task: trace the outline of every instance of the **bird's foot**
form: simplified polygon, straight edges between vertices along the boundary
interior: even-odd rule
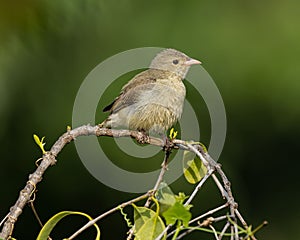
[[[142,130],[139,131],[140,134],[139,134],[137,139],[138,143],[142,144],[149,143],[149,138],[150,140],[148,133],[147,135],[146,131]]]
[[[164,146],[163,147],[163,151],[167,152],[171,152],[171,151],[173,144],[169,138],[165,135],[163,137]]]

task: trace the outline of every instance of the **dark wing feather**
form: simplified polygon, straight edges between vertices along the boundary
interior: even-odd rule
[[[104,107],[102,111],[105,112],[110,111],[112,107],[117,100],[119,98],[116,98],[113,102],[105,107]]]
[[[159,79],[167,78],[167,77],[170,73],[166,71],[155,69],[149,69],[145,71],[144,71],[137,75],[124,86],[119,96],[110,104],[103,109],[103,111],[117,112],[118,111],[137,102],[139,98],[141,91],[135,91],[139,88],[143,88],[141,89],[145,91],[152,89],[154,87],[153,83],[154,83]]]

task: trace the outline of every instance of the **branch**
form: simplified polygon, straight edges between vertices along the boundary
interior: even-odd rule
[[[69,130],[61,136],[59,138],[54,144],[51,148],[51,150],[45,153],[42,158],[38,167],[33,173],[29,175],[28,180],[24,188],[20,191],[19,196],[15,204],[11,208],[0,234],[0,239],[7,239],[12,235],[14,226],[22,212],[23,209],[27,203],[36,189],[37,184],[42,181],[42,177],[46,170],[51,166],[55,165],[57,156],[66,145],[75,139],[80,136],[86,136],[93,135],[98,136],[121,137],[130,137],[135,139],[139,142],[153,145],[163,147],[164,143],[162,139],[149,137],[142,133],[137,131],[123,130],[118,130],[102,128],[98,126],[84,125],[79,127],[72,130]]]
[[[152,191],[152,196],[149,197],[145,205],[144,206],[148,208],[150,205],[151,201],[151,197],[155,195],[155,194],[159,188],[160,184],[163,180],[164,175],[167,170],[168,166],[168,163],[169,157],[171,153],[171,149],[168,148],[165,152],[165,156],[163,162],[161,166],[162,167],[159,175],[154,187]]]
[[[30,200],[33,193],[35,192],[37,184],[42,180],[42,176],[49,167],[55,165],[57,156],[66,145],[80,136],[87,136],[91,135],[98,136],[105,136],[118,138],[121,137],[130,137],[136,139],[139,143],[146,144],[150,144],[159,147],[167,147],[165,157],[159,177],[153,190],[142,196],[122,204],[117,207],[113,208],[107,212],[100,215],[96,218],[89,222],[70,237],[71,240],[85,229],[93,224],[100,219],[117,210],[121,206],[126,206],[134,201],[140,200],[142,198],[153,196],[163,178],[164,174],[167,169],[167,163],[171,149],[175,148],[194,152],[202,161],[208,170],[206,175],[199,183],[185,204],[187,205],[191,203],[195,196],[209,177],[212,176],[222,195],[227,201],[224,205],[211,211],[206,213],[205,215],[210,214],[229,205],[230,211],[230,216],[235,224],[231,224],[231,229],[234,239],[238,239],[237,217],[241,222],[246,230],[249,227],[237,209],[237,205],[234,200],[229,182],[225,174],[221,169],[221,165],[214,161],[203,147],[196,143],[192,143],[177,139],[172,139],[167,146],[165,146],[165,142],[161,139],[148,136],[142,132],[126,130],[120,130],[101,128],[98,126],[85,125],[68,131],[59,137],[49,151],[44,153],[38,167],[29,177],[25,187],[21,190],[18,198],[15,204],[11,208],[9,213],[5,219],[3,219],[4,225],[0,234],[0,239],[7,239],[12,235],[14,226],[22,212],[23,208]],[[221,177],[223,183],[222,185],[215,175],[216,171]],[[220,239],[229,226],[227,223],[222,232]],[[172,226],[168,225],[164,232],[167,232]],[[203,215],[191,221],[193,222],[203,217]],[[255,237],[251,234],[250,238],[255,239]]]
[[[88,228],[96,223],[96,222],[110,214],[120,209],[139,201],[151,196],[152,195],[152,191],[149,191],[149,192],[136,198],[123,203],[115,207],[100,215],[96,218],[92,220],[87,223],[68,238],[66,239],[70,240],[74,239],[77,236],[82,232]]]

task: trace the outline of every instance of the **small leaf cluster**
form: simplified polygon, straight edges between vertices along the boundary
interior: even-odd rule
[[[155,197],[152,198],[154,205],[150,209],[145,207],[138,207],[134,204],[132,205],[134,208],[134,222],[135,240],[151,240],[156,239],[165,229],[168,224],[175,225],[177,229],[184,229],[181,227],[188,227],[188,224],[192,216],[190,212],[191,205],[184,205],[184,200],[187,198],[184,193],[179,193],[178,195],[174,195],[170,188],[168,187],[166,183],[161,183],[161,187],[157,193]],[[161,238],[166,240],[166,234]]]

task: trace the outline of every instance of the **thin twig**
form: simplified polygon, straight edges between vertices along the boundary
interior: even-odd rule
[[[231,240],[234,240],[234,228],[231,224]]]
[[[158,189],[161,182],[162,182],[164,175],[168,168],[168,165],[169,157],[171,153],[171,149],[169,148],[168,147],[165,151],[165,154],[163,162],[161,165],[161,170],[157,180],[153,189],[152,190],[152,195],[148,197],[147,201],[144,206],[148,208],[150,205],[152,200],[151,200],[153,196],[154,196]],[[134,225],[128,232],[128,236],[126,240],[131,240],[134,234]]]
[[[228,194],[221,183],[220,182],[216,175],[214,174],[212,174],[212,177],[215,183],[219,189],[222,195],[223,199],[227,199],[228,201],[229,197]]]
[[[29,201],[29,203],[34,215],[38,222],[42,229],[43,225],[44,226],[36,210],[34,204],[35,196],[34,194],[34,198]],[[52,239],[49,235],[47,239],[49,240],[53,240]]]
[[[212,225],[209,225],[209,226],[213,231],[214,235],[216,239],[216,240],[220,239],[218,237],[218,235],[215,229]]]
[[[215,182],[223,196],[224,197],[226,198],[229,204],[230,208],[230,214],[232,215],[233,221],[237,224],[234,224],[234,236],[235,240],[238,240],[238,232],[237,223],[235,215],[235,210],[237,206],[237,205],[234,200],[233,197],[229,197],[232,196],[230,187],[229,186],[229,190],[225,190],[221,184],[220,183],[217,177],[213,174],[212,176]],[[229,185],[229,181],[225,179],[227,179],[228,178],[224,179],[223,178],[224,185],[227,186]]]
[[[148,208],[150,205],[152,196],[153,196],[154,196],[158,189],[160,185],[163,180],[164,175],[168,168],[168,163],[169,157],[171,153],[170,149],[167,149],[165,152],[165,156],[163,162],[161,166],[161,170],[154,187],[152,190],[152,195],[148,199],[144,206]]]
[[[230,222],[227,221],[227,222],[224,226],[219,236],[219,240],[221,240],[224,235],[225,234],[227,230],[230,225]]]
[[[185,231],[179,235],[176,239],[177,240],[181,239],[192,232],[196,230],[194,229],[187,229],[189,230]]]
[[[191,202],[201,188],[202,186],[214,171],[214,169],[209,169],[205,176],[204,176],[198,184],[197,186],[192,193],[185,203],[184,205],[186,206],[191,203]]]
[[[30,200],[29,203],[33,213],[38,222],[41,227],[43,227],[43,224],[36,210],[33,201],[34,203],[34,200]]]
[[[237,222],[235,214],[236,213],[237,205],[235,201],[234,200],[231,189],[231,184],[228,179],[227,177],[221,168],[221,166],[214,161],[206,151],[205,152],[199,144],[197,150],[195,145],[193,145],[189,143],[186,143],[185,145],[199,157],[207,168],[208,170],[211,169],[215,169],[221,177],[224,185],[224,189],[223,187],[219,182],[216,176],[213,173],[212,175],[224,198],[226,198],[229,204],[230,208],[230,213],[232,216],[233,220],[236,224],[235,223],[233,227],[234,233],[234,240],[238,240],[238,235],[239,235],[238,231]],[[245,228],[248,226],[244,225],[246,221],[242,221]],[[184,145],[184,142],[180,141],[179,144]],[[244,219],[241,217],[240,215],[241,219]]]
[[[254,236],[255,233],[263,227],[265,227],[268,223],[269,222],[265,221],[261,224],[250,233],[247,234],[243,239],[243,240],[247,240],[250,236],[251,238],[252,239],[256,240],[256,238]],[[255,238],[252,238],[253,237]]]
[[[166,227],[155,240],[161,240],[164,236],[166,232],[167,234],[167,232],[173,225],[174,224],[170,224],[166,226]]]
[[[227,203],[223,205],[209,211],[205,213],[200,216],[193,219],[189,221],[189,225],[190,225],[195,222],[196,222],[205,217],[223,209],[223,208],[228,207],[228,205]],[[227,218],[227,216],[223,216],[215,218],[210,217],[200,224],[200,226],[206,226],[210,224],[212,222],[217,222],[223,220]],[[168,237],[172,236],[175,232],[175,230],[174,230],[168,234],[167,237]],[[185,232],[191,232],[197,229],[190,229]],[[181,228],[182,229],[184,229],[183,225]]]
[[[238,218],[246,230],[248,227],[248,225],[238,210],[239,209],[235,209],[235,213]]]
[[[132,203],[140,201],[148,197],[152,194],[150,190],[149,192],[138,197],[134,199],[128,201],[117,206],[102,214],[87,223],[68,238],[66,239],[70,240],[74,239],[77,236],[82,232],[96,223],[96,222],[110,214],[120,209],[132,204]]]
[[[208,218],[201,223],[200,224],[199,222],[197,227],[191,227],[176,238],[177,239],[175,240],[180,239],[187,235],[196,230],[199,230],[211,232],[215,234],[216,239],[220,239],[216,237],[218,233],[212,225],[212,223],[224,220],[225,219],[227,219],[227,216],[221,216],[216,218],[210,217]],[[209,227],[213,230],[210,230],[202,227]],[[169,237],[172,234],[168,234]]]
[[[234,200],[231,189],[231,184],[225,174],[222,170],[220,166],[216,166],[216,169],[219,174],[221,177],[226,191],[228,195],[227,199],[230,205],[230,214],[231,214],[233,219],[236,224],[234,224],[234,239],[237,240],[239,239],[238,234],[239,236],[238,232],[237,221],[235,215],[235,210],[237,207],[237,205],[235,201]]]
[[[213,215],[212,214],[225,208],[228,207],[228,203],[226,203],[209,211],[193,219],[188,223],[190,224],[196,222],[205,217],[209,215]]]
[[[207,168],[208,170],[212,167],[209,165],[209,163],[205,157],[204,159],[204,156],[191,144],[187,143],[186,146],[191,150],[197,155],[198,155],[202,162]]]
[[[1,220],[0,225],[0,226],[5,222],[8,217],[9,217],[10,213],[9,213]]]

